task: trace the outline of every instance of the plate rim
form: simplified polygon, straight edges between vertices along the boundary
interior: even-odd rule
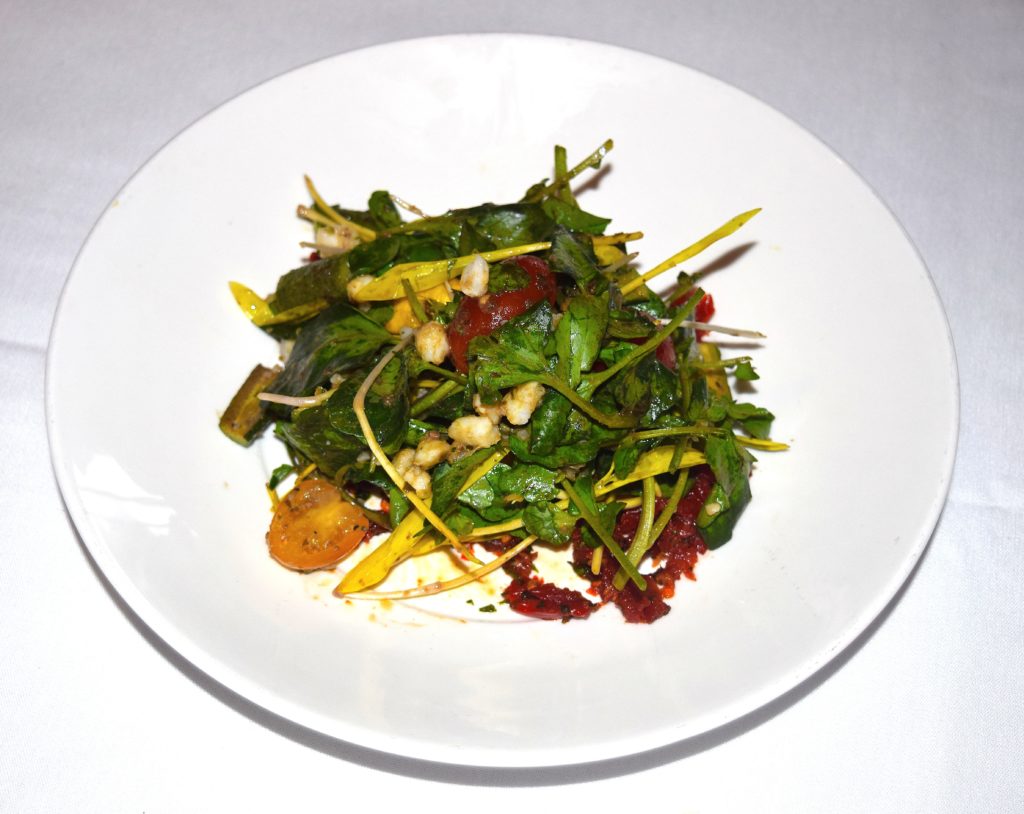
[[[949,317],[929,268],[907,229],[875,188],[824,139],[750,92],[692,66],[634,48],[586,39],[542,34],[489,32],[448,34],[404,38],[347,50],[290,68],[258,82],[203,112],[164,142],[121,185],[97,217],[78,250],[61,287],[48,335],[44,381],[45,423],[52,466],[63,503],[72,522],[74,533],[97,567],[100,577],[112,587],[135,617],[193,667],[243,699],[277,717],[360,748],[420,760],[466,766],[521,768],[568,766],[625,757],[672,745],[713,731],[753,713],[808,681],[855,642],[889,606],[915,570],[937,529],[951,486],[960,435],[961,399],[959,368]],[[71,475],[63,449],[54,391],[61,321],[81,262],[113,206],[157,158],[188,131],[224,107],[270,83],[353,54],[377,50],[457,42],[471,39],[561,42],[598,49],[612,49],[630,57],[659,61],[669,70],[687,72],[756,104],[762,111],[781,118],[791,128],[817,142],[862,187],[896,227],[927,282],[947,339],[942,352],[948,352],[948,420],[944,440],[947,448],[942,472],[926,514],[918,522],[919,534],[885,584],[833,641],[771,682],[716,709],[715,714],[705,714],[637,736],[603,740],[585,747],[505,749],[475,746],[466,749],[373,730],[315,712],[263,687],[198,645],[154,607],[121,566],[100,533],[95,531]]]

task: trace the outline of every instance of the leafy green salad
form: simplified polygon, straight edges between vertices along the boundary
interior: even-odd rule
[[[307,177],[310,204],[298,206],[298,215],[313,226],[304,264],[284,274],[266,298],[233,281],[232,294],[250,321],[280,343],[281,365],[254,368],[222,415],[221,430],[244,446],[269,430],[286,447],[290,462],[275,470],[267,486],[273,510],[267,537],[269,553],[281,565],[299,571],[332,569],[359,550],[355,565],[339,575],[338,597],[400,599],[454,590],[503,568],[509,579],[499,602],[479,609],[543,619],[584,619],[604,604],[615,604],[628,622],[650,623],[666,614],[679,577],[691,577],[699,555],[728,541],[751,495],[749,478],[755,452],[786,449],[769,437],[773,414],[733,395],[734,384],[758,379],[750,356],[724,356],[709,334],[761,338],[756,332],[712,324],[714,301],[680,265],[737,230],[760,210],[743,213],[641,274],[631,248],[642,232],[612,232],[609,219],[580,208],[570,184],[583,172],[599,167],[613,143],[609,141],[572,167],[563,148],[555,147],[553,176],[534,184],[515,203],[478,205],[430,216],[387,191],[373,191],[365,210],[329,205]],[[378,589],[399,562],[444,550],[458,567],[458,576],[395,590]],[[540,546],[562,552],[585,587],[559,586],[536,562]],[[673,270],[676,278],[663,295],[648,284]]]

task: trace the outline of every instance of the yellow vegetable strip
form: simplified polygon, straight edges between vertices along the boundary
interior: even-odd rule
[[[620,479],[614,477],[614,467],[593,486],[595,495],[600,496],[615,490],[627,484],[668,472],[670,468],[675,451],[675,446],[661,446],[640,455],[634,469],[626,476]],[[676,468],[687,468],[705,463],[706,459],[703,453],[693,450],[688,450],[681,457]]]
[[[260,327],[305,319],[315,315],[327,307],[327,301],[322,299],[300,305],[275,314],[266,300],[241,283],[231,281],[229,287],[236,302],[240,308],[253,323]]]
[[[411,510],[386,539],[344,576],[334,593],[339,596],[370,587],[384,580],[392,568],[407,557],[431,551],[437,544],[431,536],[420,537],[425,522],[422,514],[416,510]],[[507,453],[507,449],[499,448],[472,472],[459,490],[459,494],[465,491],[494,467]]]
[[[761,450],[768,451],[784,451],[790,448],[788,444],[767,439],[760,439],[744,436],[736,435],[735,438],[739,444]]]
[[[470,263],[476,254],[434,261],[402,263],[394,266],[371,282],[362,287],[355,293],[354,300],[358,302],[383,301],[404,297],[403,280],[407,280],[414,291],[418,292],[441,284],[458,275],[459,271]],[[537,242],[480,253],[481,257],[488,262],[494,262],[521,255],[546,250],[551,247],[550,242]]]
[[[535,542],[537,538],[531,535],[488,563],[456,578],[446,581],[438,581],[414,588],[395,591],[368,591],[345,594],[346,598],[363,599],[385,599],[398,600],[431,595],[455,589],[480,579],[496,570]]]
[[[340,224],[317,211],[301,204],[297,206],[296,212],[297,216],[322,226],[328,228],[337,233],[339,229]],[[350,235],[355,235],[355,231],[350,231]],[[348,229],[347,226],[342,228]]]
[[[323,214],[336,223],[353,231],[365,241],[373,241],[376,237],[376,232],[368,228],[355,223],[336,212],[331,206],[327,204],[319,194],[308,174],[304,178],[307,189],[312,198]]]
[[[377,441],[365,412],[365,400],[369,389],[388,363],[413,339],[411,334],[386,353],[362,383],[353,400],[353,408],[371,452],[391,479],[421,513],[463,556],[474,562],[480,562],[462,543],[457,536],[431,509],[413,490],[406,490],[406,483]]]
[[[697,255],[713,244],[737,231],[748,221],[761,211],[759,207],[737,216],[706,236],[675,254],[641,276],[623,285],[621,289],[622,294],[627,294],[662,273]]]
[[[461,495],[478,481],[489,473],[508,453],[508,448],[498,446],[495,451],[472,471],[458,492]]]
[[[593,236],[591,239],[594,246],[602,246],[622,244],[642,239],[644,235],[644,232],[636,231],[638,232],[619,233],[608,235],[603,235]]]
[[[411,553],[420,541],[419,535],[424,526],[424,517],[417,511],[410,511],[386,539],[344,576],[333,592],[338,596],[361,590],[381,582],[395,565]]]

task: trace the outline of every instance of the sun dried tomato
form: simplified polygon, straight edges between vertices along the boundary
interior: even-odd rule
[[[556,283],[547,263],[541,259],[530,255],[524,255],[503,262],[517,264],[530,278],[529,283],[521,288],[501,293],[487,294],[480,297],[463,297],[447,330],[452,359],[457,370],[464,373],[468,370],[467,353],[470,340],[477,336],[488,335],[502,325],[545,299],[555,305]]]

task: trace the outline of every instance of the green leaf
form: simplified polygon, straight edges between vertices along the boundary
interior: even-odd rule
[[[349,278],[348,253],[318,260],[287,272],[279,279],[275,293],[269,302],[271,310],[275,314],[322,299],[333,300],[346,299],[346,288]]]
[[[382,327],[348,304],[340,303],[329,308],[300,327],[295,344],[280,376],[275,383],[275,392],[291,396],[310,395],[317,386],[324,385],[333,374],[346,372],[363,366],[376,356],[381,347],[394,341],[392,336]]]
[[[555,198],[548,198],[541,203],[545,213],[560,226],[571,231],[595,235],[603,234],[611,219],[597,216],[580,209],[577,205],[571,204]]]
[[[410,407],[408,394],[409,380],[406,356],[401,353],[389,362],[374,381],[367,394],[364,406],[367,419],[374,432],[377,441],[388,454],[395,452],[401,447],[408,427]],[[356,376],[346,380],[323,406],[327,409],[332,423],[337,429],[360,439],[365,439],[353,407],[354,396],[362,383],[363,376]]]
[[[539,205],[527,203],[500,205],[488,204],[470,209],[456,210],[449,214],[457,219],[464,219],[475,231],[478,235],[498,249],[519,245],[549,240],[555,224]]]
[[[729,417],[739,422],[748,433],[755,438],[764,439],[769,438],[771,426],[775,416],[768,410],[749,403],[740,403],[732,402],[725,405],[726,412]]]
[[[743,381],[753,381],[760,378],[749,361],[746,361],[739,364],[735,367],[733,372],[736,378],[737,379]]]
[[[434,469],[431,476],[432,486],[432,497],[431,508],[438,516],[443,516],[454,502],[459,491],[465,483],[468,477],[494,452],[494,448],[484,448],[476,451],[452,464],[445,463],[438,466]],[[481,478],[478,484],[487,479]]]
[[[401,216],[389,193],[384,190],[373,191],[369,199],[368,208],[374,223],[375,230],[380,231],[401,225],[402,221]]]
[[[532,415],[530,425],[529,451],[537,455],[546,455],[551,453],[559,443],[564,441],[567,421],[572,408],[571,403],[557,391],[548,389],[545,393],[540,403]]]
[[[736,522],[750,500],[751,494],[749,483],[749,460],[738,446],[732,433],[722,437],[711,436],[706,440],[705,455],[725,499],[718,501],[722,507],[699,531],[710,549],[717,548],[729,541]]]
[[[640,446],[635,443],[622,444],[615,452],[613,459],[613,468],[614,474],[617,479],[624,479],[631,473],[636,466],[641,451]]]
[[[360,244],[349,251],[347,255],[350,274],[353,277],[364,275],[377,276],[391,267],[397,260],[402,243],[401,238],[397,236],[379,238],[370,242]]]
[[[556,348],[559,358],[559,373],[574,390],[579,385],[581,373],[589,371],[598,357],[608,323],[607,297],[597,297],[582,291],[567,300],[563,307],[563,314],[555,331]]]
[[[364,378],[359,375],[344,381],[328,400],[317,406],[294,410],[291,423],[279,422],[278,434],[329,475],[333,475],[341,467],[355,462],[359,454],[367,449],[364,436],[352,405],[354,397]],[[389,455],[402,445],[409,419],[408,374],[404,354],[392,359],[371,386],[365,401],[365,411],[377,441]]]
[[[560,493],[556,483],[560,476],[557,472],[536,464],[520,464],[497,472],[498,467],[492,470],[494,482],[501,496],[516,495],[529,503],[554,499]]]
[[[285,478],[295,470],[294,466],[290,464],[284,464],[277,467],[272,471],[271,476],[267,484],[270,489],[276,489]]]
[[[366,448],[363,442],[346,433],[339,432],[330,421],[326,408],[322,404],[320,407],[297,411],[291,422],[278,422],[275,429],[275,434],[287,444],[295,449],[327,475],[332,477],[342,467],[355,462],[359,454]]]
[[[470,371],[476,389],[485,403],[492,403],[498,400],[498,391],[529,381],[534,381],[547,370],[547,361],[544,351],[551,333],[552,311],[550,304],[545,300],[530,310],[506,323],[489,336],[477,336],[470,341],[468,351],[471,360]]]
[[[568,543],[578,518],[551,502],[543,502],[529,505],[524,509],[522,516],[524,529],[529,533],[550,544],[560,546]]]
[[[492,265],[490,271],[487,290],[489,294],[498,294],[521,289],[529,285],[531,279],[528,273],[515,262],[505,262]]]
[[[573,234],[562,227],[557,227],[551,240],[552,247],[549,253],[548,262],[553,271],[569,275],[578,282],[585,283],[600,275],[599,274],[591,246],[576,238]]]
[[[631,308],[626,308],[610,311],[609,316],[608,335],[618,339],[647,339],[657,330],[657,326],[635,309]]]

